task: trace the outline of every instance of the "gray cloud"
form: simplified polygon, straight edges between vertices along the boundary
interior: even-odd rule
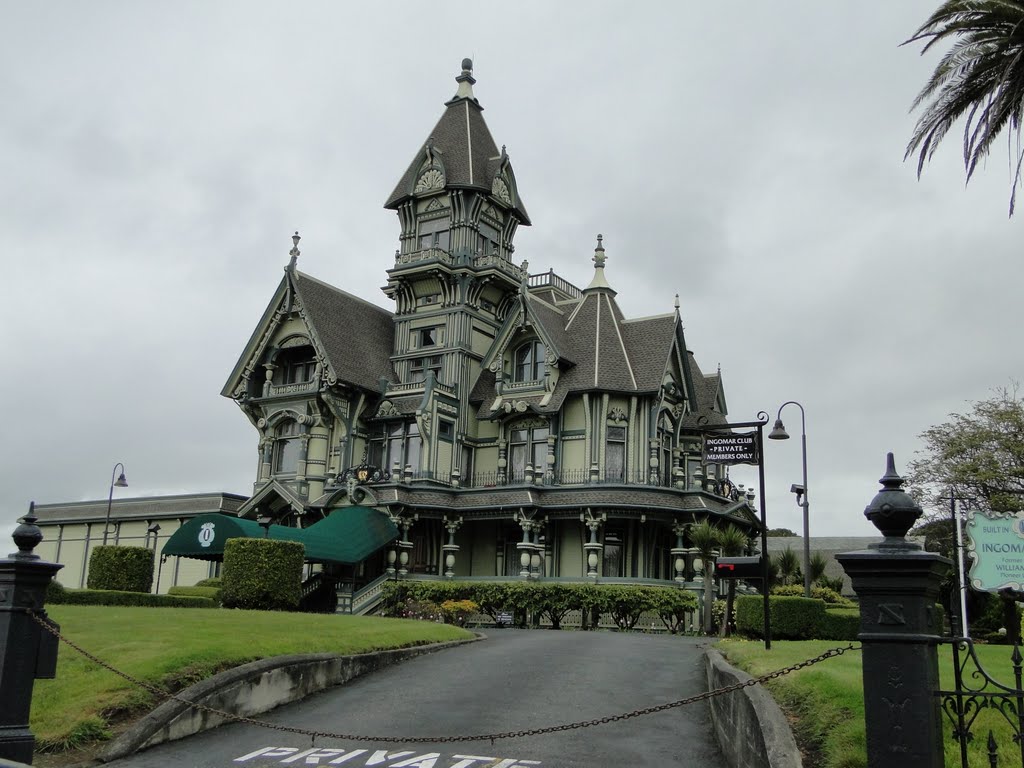
[[[668,311],[678,291],[688,341],[706,372],[721,364],[732,417],[744,421],[794,398],[806,406],[813,533],[870,534],[860,512],[873,495],[887,449],[904,468],[920,431],[1021,374],[1015,294],[1022,278],[1018,222],[1005,219],[1010,179],[999,156],[965,190],[954,136],[919,181],[901,156],[914,122],[906,110],[934,62],[898,45],[933,10],[933,0],[882,4],[804,1],[770,5],[574,3],[465,6],[231,3],[19,5],[5,8],[5,27],[18,30],[0,50],[0,250],[8,289],[0,314],[6,332],[0,393],[9,405],[0,455],[3,524],[22,514],[29,503],[103,497],[114,462],[124,461],[131,486],[118,495],[250,489],[256,466],[255,432],[220,389],[281,277],[294,228],[303,234],[301,269],[386,307],[380,288],[397,241],[397,222],[380,205],[439,115],[463,56],[475,57],[478,95],[498,145],[507,144],[534,227],[519,231],[517,257],[586,284],[596,232],[606,235],[609,277],[628,316]],[[767,446],[769,524],[799,528],[799,512],[787,490],[800,474],[799,443]],[[783,414],[792,434],[799,433],[799,414],[789,407]]]

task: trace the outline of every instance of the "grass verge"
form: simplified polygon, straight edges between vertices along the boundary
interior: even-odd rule
[[[850,652],[768,682],[766,687],[789,717],[798,742],[818,768],[863,768],[867,767],[861,661],[860,652]],[[761,641],[723,640],[716,646],[731,663],[756,677],[816,656],[829,649],[844,644],[833,641],[773,641],[771,651],[765,651]],[[985,747],[990,728],[999,746],[1001,757],[1015,753],[1021,748],[1013,741],[1013,731],[1004,718],[994,711],[988,710],[981,713],[972,728],[973,738],[968,746],[969,765],[981,768],[990,765]],[[977,648],[979,658],[986,671],[996,680],[1013,686],[1013,674],[1010,658],[1012,647],[980,644]],[[939,652],[940,683],[947,691],[955,685],[950,646],[942,645]],[[945,765],[960,766],[959,744],[953,739],[949,722],[943,715]]]
[[[225,669],[255,660],[278,655],[310,653],[352,654],[466,638],[471,634],[453,626],[426,622],[366,617],[231,610],[53,605],[47,611],[61,626],[61,633],[112,666],[142,680],[174,692]],[[91,661],[65,644],[60,645],[56,679],[35,681],[30,720],[39,752],[72,750],[111,736],[113,728],[151,709],[157,703],[149,693]]]

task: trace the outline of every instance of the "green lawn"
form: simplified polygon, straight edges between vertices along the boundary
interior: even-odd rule
[[[819,755],[813,764],[822,768],[864,768],[866,764],[861,658],[859,652],[850,652],[769,682],[766,688],[793,719],[798,742]],[[818,655],[824,651],[845,644],[832,641],[773,641],[771,651],[765,651],[761,641],[725,640],[717,646],[730,662],[756,677]],[[1012,754],[1019,756],[1019,747],[1013,742],[1012,731],[1003,718],[993,711],[982,712],[972,729],[974,736],[969,748],[971,766],[989,766],[985,748],[988,731],[992,728],[999,746],[1001,764],[1013,762]],[[979,657],[986,670],[998,681],[1013,686],[1013,677],[1010,656],[1012,650],[1009,646],[978,645]],[[945,690],[953,688],[953,670],[949,645],[940,647],[940,668],[941,684]],[[959,746],[952,738],[948,722],[943,715],[945,730],[945,762],[947,766],[959,766]]]
[[[349,654],[471,637],[467,631],[443,624],[371,617],[229,610],[54,605],[47,610],[66,637],[113,666],[147,682],[178,689],[224,669],[261,658],[287,654],[327,652]],[[147,692],[82,656],[64,643],[60,645],[56,679],[35,681],[30,724],[40,750],[76,748],[91,741],[108,737],[110,725],[148,711],[155,703]]]

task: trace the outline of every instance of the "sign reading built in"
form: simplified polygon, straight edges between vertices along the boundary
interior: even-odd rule
[[[722,464],[759,464],[758,440],[756,431],[749,433],[734,433],[718,435],[706,435],[704,442],[704,461]]]
[[[976,589],[994,591],[1008,587],[1017,590],[1024,590],[1024,517],[1024,512],[1015,514],[976,512],[970,509],[966,522],[967,554],[972,561],[969,570],[969,584]]]

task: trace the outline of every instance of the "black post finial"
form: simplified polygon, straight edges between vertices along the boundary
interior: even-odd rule
[[[31,501],[28,513],[20,520],[20,524],[14,530],[12,537],[18,549],[18,553],[12,553],[11,557],[21,560],[38,560],[39,556],[34,554],[33,549],[44,539],[41,529],[35,524],[37,519],[34,512],[34,501]]]
[[[924,512],[910,495],[903,490],[904,480],[896,471],[893,452],[887,453],[886,471],[879,481],[883,487],[865,509],[864,514],[885,537],[884,541],[872,548],[919,550],[921,546],[906,540],[906,534]]]

